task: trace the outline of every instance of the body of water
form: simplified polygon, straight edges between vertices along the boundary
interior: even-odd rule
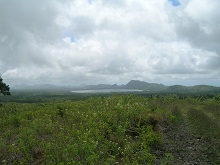
[[[101,89],[97,90],[78,90],[72,91],[70,92],[77,93],[122,93],[129,92],[127,93],[132,92],[141,92],[144,90],[130,89]]]

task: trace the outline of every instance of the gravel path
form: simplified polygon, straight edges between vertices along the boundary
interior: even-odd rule
[[[157,155],[156,164],[160,164],[165,161],[165,154],[170,153],[172,153],[167,155],[172,155],[171,158],[173,155],[174,160],[166,162],[170,164],[191,165],[201,165],[214,164],[208,160],[207,155],[204,151],[207,146],[207,142],[203,139],[200,137],[193,136],[189,129],[189,125],[186,117],[185,120],[180,123],[167,124],[167,122],[162,123],[161,126],[160,130],[163,135],[163,145],[159,148],[157,148],[152,152]]]

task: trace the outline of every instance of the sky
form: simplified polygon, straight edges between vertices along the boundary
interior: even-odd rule
[[[12,86],[18,84],[44,84],[67,85],[98,84],[102,83],[107,84],[125,84],[131,80],[139,80],[149,82],[162,83],[166,85],[172,85],[176,84],[185,85],[192,85],[203,84],[220,86],[220,0],[214,0],[110,0],[38,0],[0,0],[0,75],[6,83]]]

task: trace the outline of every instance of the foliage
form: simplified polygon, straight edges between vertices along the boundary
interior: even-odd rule
[[[0,109],[0,164],[154,164],[157,156],[153,151],[158,148],[163,144],[163,136],[159,127],[165,122],[172,123],[178,123],[183,117],[187,115],[192,127],[196,130],[201,130],[197,126],[200,120],[198,116],[206,115],[204,119],[208,116],[212,116],[212,120],[211,125],[216,125],[219,118],[219,102],[215,99],[206,99],[202,101],[197,98],[192,98],[180,99],[177,95],[172,95],[164,97],[158,96],[147,98],[135,95],[111,95],[113,96],[88,97],[87,99],[79,100],[63,98],[52,99],[34,103],[20,103],[6,102]],[[171,153],[165,153],[162,164],[170,164],[175,159]],[[218,144],[217,133],[216,135],[215,144]],[[216,151],[214,156],[218,155],[218,151]]]
[[[206,100],[206,102],[202,105],[200,109],[190,109],[188,112],[188,117],[190,122],[192,126],[192,130],[200,137],[203,137],[208,141],[209,145],[203,150],[208,153],[209,159],[218,164],[220,163],[220,137],[220,121],[219,123],[220,115],[220,106],[219,101],[215,102],[211,102]]]
[[[10,95],[10,91],[9,93],[10,88],[9,85],[7,85],[4,83],[2,78],[0,76],[0,93],[2,93],[4,95]]]
[[[167,153],[166,155],[165,153],[165,156],[161,164],[162,165],[170,165],[174,159],[173,155],[171,153]]]
[[[128,95],[124,96],[115,95],[110,97],[100,97],[90,98],[84,101],[70,101],[40,104],[38,103],[34,104],[26,103],[27,104],[15,103],[5,104],[0,110],[2,118],[0,122],[0,130],[2,133],[0,136],[0,154],[0,160],[9,164],[18,163],[29,164],[39,162],[47,164],[56,164],[60,163],[67,164],[114,164],[118,162],[125,164],[133,164],[131,163],[145,164],[154,162],[155,157],[151,152],[152,147],[161,144],[161,135],[153,129],[158,122],[159,115],[150,114],[150,110],[146,99],[142,97]]]

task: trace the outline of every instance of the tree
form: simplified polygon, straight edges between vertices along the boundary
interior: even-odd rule
[[[9,85],[7,85],[4,83],[2,78],[0,76],[0,93],[4,95],[4,96],[7,95],[11,95],[10,90],[9,92],[10,88]]]

